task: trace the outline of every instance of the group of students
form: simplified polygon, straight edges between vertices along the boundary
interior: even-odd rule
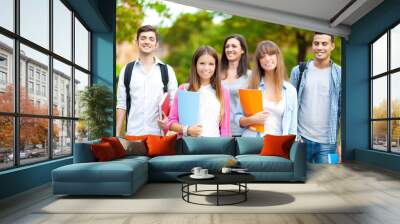
[[[263,136],[267,134],[276,135],[296,135],[298,140],[307,144],[307,158],[308,162],[324,163],[328,161],[328,154],[338,152],[340,157],[340,145],[336,145],[340,112],[341,67],[331,61],[331,53],[334,48],[334,39],[332,35],[321,33],[315,33],[313,38],[312,47],[314,58],[303,65],[298,65],[292,69],[290,82],[287,74],[282,52],[274,42],[268,40],[260,42],[256,47],[253,71],[248,71],[248,56],[247,45],[244,37],[235,33],[225,38],[220,61],[215,49],[210,46],[201,46],[193,54],[188,82],[178,87],[173,68],[159,60],[155,55],[159,39],[158,33],[154,27],[147,25],[139,28],[136,37],[139,54],[138,59],[122,69],[119,77],[117,103],[117,136],[120,135],[124,120],[127,115],[127,135],[160,134],[160,130],[168,129],[184,136],[207,136],[211,137],[224,136],[239,136],[250,137]],[[200,98],[198,125],[187,126],[179,123],[178,102],[178,90],[198,91]],[[241,107],[238,89],[258,89],[262,91],[263,110],[251,116],[245,116]],[[159,116],[158,107],[161,98],[166,91],[170,94],[171,110],[169,116]],[[257,132],[251,126],[256,124],[264,124],[264,133]],[[129,83],[125,82],[127,75],[131,76]]]

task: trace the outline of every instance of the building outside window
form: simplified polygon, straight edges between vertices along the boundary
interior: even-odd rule
[[[29,71],[28,72],[30,81],[31,80],[35,79],[34,78],[34,70],[32,66],[29,66]]]
[[[371,73],[370,77],[371,87],[371,118],[370,122],[371,126],[371,149],[376,150],[394,153],[400,153],[400,89],[397,87],[400,86],[400,24],[397,25],[388,30],[374,41],[370,44],[371,60]]]
[[[29,81],[28,84],[28,93],[30,94],[34,94],[34,85],[32,81]]]
[[[43,72],[41,76],[42,78],[42,83],[46,83],[46,76],[48,76],[44,73]]]
[[[6,85],[7,83],[7,75],[4,71],[0,71],[0,84],[2,85]]]
[[[42,85],[42,96],[46,97],[46,86]]]
[[[7,67],[7,56],[3,54],[0,54],[0,67],[5,68]]]
[[[1,89],[5,90],[7,83],[7,56],[3,54],[0,54],[0,89]]]
[[[36,79],[39,83],[40,79],[40,71],[37,67],[36,72]]]
[[[41,92],[40,91],[40,84],[36,84],[36,95],[39,96]]]

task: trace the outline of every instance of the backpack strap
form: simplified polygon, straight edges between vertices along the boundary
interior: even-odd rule
[[[297,91],[299,91],[299,89],[302,78],[305,68],[306,70],[307,64],[306,62],[300,62],[299,65],[299,71],[300,71],[299,75],[299,79],[297,85]]]
[[[168,69],[166,64],[159,63],[162,79],[163,85],[163,91],[164,93],[168,92],[168,81],[169,83]]]
[[[132,73],[133,68],[136,62],[137,61],[133,61],[129,63],[128,63],[125,69],[124,76],[124,84],[126,92],[126,108],[127,106],[126,115],[126,124],[127,126],[129,111],[130,111],[131,103],[130,88],[130,84]]]

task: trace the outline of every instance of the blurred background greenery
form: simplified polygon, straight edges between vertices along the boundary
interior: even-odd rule
[[[137,28],[145,23],[146,17],[157,15],[157,24],[151,24],[156,26],[160,33],[160,56],[162,60],[169,64],[174,68],[179,84],[185,82],[188,77],[192,55],[197,48],[202,45],[210,45],[215,48],[220,55],[223,48],[222,44],[225,37],[231,34],[236,33],[243,35],[246,38],[249,49],[250,69],[253,65],[253,56],[257,43],[263,40],[271,40],[278,44],[283,52],[286,66],[289,74],[292,68],[299,62],[308,60],[313,57],[310,46],[312,40],[313,32],[292,27],[275,24],[237,16],[233,16],[218,12],[199,10],[189,12],[179,11],[179,7],[172,8],[170,4],[177,4],[158,0],[118,0],[117,7],[117,32],[116,36],[117,46],[117,56],[119,47],[124,43],[135,45],[135,37]],[[333,53],[332,58],[336,63],[341,64],[341,39],[335,37],[335,41],[336,49]],[[117,76],[126,62],[121,62],[117,57]],[[134,60],[137,58],[133,57],[128,60]],[[166,24],[167,20],[172,22]],[[177,15],[173,18],[172,19],[172,15]]]

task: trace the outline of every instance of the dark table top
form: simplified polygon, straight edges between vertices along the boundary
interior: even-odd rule
[[[248,173],[235,173],[231,172],[233,173],[225,173],[227,174],[219,173],[211,173],[216,177],[209,179],[195,179],[190,177],[191,173],[184,174],[177,176],[177,180],[183,183],[190,184],[227,184],[246,183],[251,182],[255,180],[254,176]]]

